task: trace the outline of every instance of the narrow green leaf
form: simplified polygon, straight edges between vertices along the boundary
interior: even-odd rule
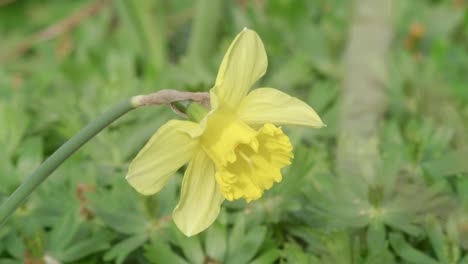
[[[102,251],[109,248],[110,246],[109,242],[112,238],[110,234],[106,232],[103,232],[96,234],[91,237],[78,242],[72,245],[72,246],[55,256],[58,259],[65,262],[72,262],[95,253]]]
[[[5,242],[5,250],[12,256],[18,259],[22,259],[25,251],[25,246],[23,242],[19,236],[14,232],[12,232],[6,237]]]
[[[459,264],[468,264],[468,254],[464,256],[463,257],[460,261]]]
[[[216,222],[209,228],[208,228],[206,232],[205,247],[206,252],[209,257],[218,261],[223,261],[226,253],[227,246],[226,227]]]
[[[433,248],[438,259],[440,261],[444,263],[450,263],[449,259],[446,253],[446,245],[443,232],[442,233],[442,228],[439,223],[435,217],[431,217],[427,219],[426,227],[426,231]]]
[[[104,256],[104,260],[106,261],[110,261],[115,259],[115,263],[120,264],[124,262],[128,255],[129,255],[134,251],[145,243],[147,239],[147,235],[135,235],[137,236],[130,237],[123,240],[118,243],[111,248]]]
[[[16,166],[19,174],[22,179],[23,180],[37,168],[41,164],[42,158],[43,147],[41,138],[37,137],[32,137],[24,141],[19,149],[17,165]]]
[[[236,264],[247,263],[256,255],[262,244],[265,238],[267,231],[266,227],[262,226],[256,226],[248,231],[246,235],[240,240],[236,246],[237,250],[233,251],[233,250],[228,251],[228,255],[226,259],[226,264]]]
[[[105,223],[118,232],[125,234],[132,235],[137,234],[141,234],[145,232],[146,220],[138,215],[131,212],[125,211],[127,212],[115,210],[113,211],[107,208],[97,207],[94,211],[97,216],[102,219]]]
[[[0,258],[0,263],[5,264],[22,264],[25,263],[21,260],[17,260],[6,258]]]
[[[173,225],[173,232],[176,236],[176,240],[178,245],[182,250],[184,254],[184,255],[190,262],[191,263],[198,264],[202,264],[203,263],[205,259],[205,255],[202,248],[201,243],[198,236],[186,237]]]
[[[406,242],[402,235],[398,233],[391,233],[389,237],[390,243],[393,249],[399,257],[400,257],[404,260],[410,263],[421,264],[421,263],[428,264],[439,264],[437,261],[411,246],[410,244]]]
[[[50,234],[50,238],[48,239],[47,248],[53,252],[57,252],[62,250],[69,246],[77,231],[79,226],[79,217],[77,213],[71,210],[65,214],[63,218],[54,226]]]
[[[236,219],[238,220],[234,222],[234,225],[229,235],[227,255],[231,254],[240,250],[240,247],[242,244],[245,233],[245,217],[241,216]]]
[[[5,246],[4,238],[8,235],[8,230],[5,228],[1,229],[0,230],[0,255],[1,257],[3,250],[4,252]]]
[[[309,264],[322,264],[324,263],[317,258],[317,257],[310,255],[302,250],[300,246],[294,243],[285,243],[285,248],[282,253],[282,257],[286,259],[286,263]]]
[[[145,251],[144,255],[149,262],[155,264],[168,264],[166,263],[175,264],[188,264],[188,262],[178,255],[172,251],[170,246],[164,241],[159,238],[154,238],[151,244],[144,247]]]
[[[280,258],[281,254],[281,252],[280,250],[276,248],[271,248],[273,249],[270,249],[253,260],[250,264],[265,264],[276,263],[276,261]]]
[[[379,252],[386,249],[387,248],[386,237],[386,233],[384,224],[380,222],[372,222],[369,227],[367,231],[367,245],[369,250],[371,254]]]
[[[393,256],[388,249],[388,243],[386,237],[386,232],[384,224],[380,222],[372,222],[367,231],[367,247],[369,252],[367,257],[364,263],[367,264],[379,263],[380,264],[391,264],[396,263]]]
[[[20,142],[28,126],[30,118],[26,113],[25,110],[17,106],[6,104],[0,104],[0,127],[3,127],[0,131],[0,142],[3,147],[4,153],[7,158],[14,153]]]
[[[427,170],[427,172],[435,176],[448,176],[455,175],[461,173],[468,173],[468,163],[466,162],[466,158],[468,155],[468,150],[460,150],[458,151],[452,151],[448,153],[444,153],[444,155],[434,160],[429,160],[422,163],[423,168]]]

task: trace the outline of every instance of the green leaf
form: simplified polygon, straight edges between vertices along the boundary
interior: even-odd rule
[[[380,222],[372,222],[369,227],[367,233],[367,237],[368,247],[371,252],[378,252],[387,247],[386,238],[386,233],[384,224]]]
[[[325,263],[321,261],[316,257],[303,251],[300,247],[300,246],[296,244],[291,242],[292,243],[286,243],[283,252],[283,258],[285,258],[286,262],[286,263],[307,264],[320,264]]]
[[[5,264],[23,264],[24,262],[20,260],[15,260],[7,258],[0,258],[0,263]]]
[[[253,260],[250,264],[265,264],[276,263],[276,261],[280,258],[281,254],[281,252],[280,250],[276,248],[272,248],[262,254]]]
[[[110,261],[115,259],[115,263],[120,264],[124,262],[128,255],[129,255],[134,251],[141,246],[147,241],[148,237],[145,235],[135,235],[137,236],[130,237],[123,240],[118,243],[111,248],[104,256],[104,260],[106,261]]]
[[[206,230],[205,246],[206,254],[211,258],[218,261],[223,261],[226,253],[227,244],[226,229],[227,228],[223,225],[216,222]]]
[[[23,242],[19,236],[14,232],[12,232],[6,237],[5,242],[5,248],[8,253],[12,256],[18,259],[22,259],[25,251],[25,246]]]
[[[451,263],[446,253],[446,245],[443,232],[441,227],[440,224],[435,217],[429,217],[426,224],[426,231],[433,248],[438,259],[440,261],[444,263]]]
[[[107,208],[97,207],[94,211],[97,216],[102,219],[105,223],[118,232],[129,235],[140,234],[144,233],[147,225],[146,220],[139,215],[138,214],[127,211],[111,210]]]
[[[5,175],[2,177],[0,177],[0,202],[7,198],[5,197],[11,193],[12,187],[16,187],[20,183],[20,179],[16,176],[16,171],[15,167],[11,161],[9,160],[4,159],[0,159],[0,175]]]
[[[237,244],[229,244],[229,248],[228,253],[226,260],[226,264],[235,263],[247,263],[256,255],[262,244],[265,238],[267,232],[267,228],[263,226],[257,226],[249,229],[246,235],[244,235],[242,240],[236,241]]]
[[[242,215],[239,217],[237,217],[237,221],[235,221],[232,230],[229,235],[228,246],[228,251],[227,253],[228,255],[233,253],[239,251],[242,244],[245,232],[245,228],[246,222],[245,224],[245,219]]]
[[[419,263],[430,264],[439,264],[437,261],[411,246],[408,242],[406,242],[402,235],[398,233],[391,233],[389,237],[390,243],[393,249],[399,257],[400,257],[404,260],[410,263],[421,264]]]
[[[349,234],[350,232],[343,231],[339,232],[331,233],[326,233],[323,237],[324,243],[326,247],[326,254],[324,254],[323,258],[326,263],[352,263],[355,254],[352,241],[355,237]]]
[[[8,228],[2,228],[4,229],[0,229],[0,255],[1,257],[3,250],[4,252],[5,247],[4,240],[5,240],[4,238],[8,235],[9,231],[9,230],[6,229]]]
[[[94,234],[90,237],[83,240],[75,243],[70,247],[63,251],[55,255],[56,258],[62,261],[66,262],[70,262],[75,261],[88,256],[95,253],[108,249],[110,247],[110,243],[109,243],[112,238],[112,234],[105,232],[101,232],[97,234]]]
[[[464,151],[458,150],[460,151],[453,151],[446,153],[442,156],[437,159],[433,159],[426,161],[422,164],[423,168],[427,170],[427,172],[435,176],[449,176],[458,174],[463,173],[468,173],[468,163],[466,162],[466,158],[468,155],[468,150],[462,150]]]
[[[164,264],[168,263],[175,264],[188,264],[188,262],[178,255],[172,251],[170,247],[167,242],[163,241],[159,238],[153,238],[151,244],[144,247],[145,251],[144,255],[148,261],[154,264]]]
[[[395,262],[393,257],[388,248],[388,243],[386,239],[386,234],[385,227],[383,223],[377,222],[372,222],[369,227],[367,231],[367,245],[369,253],[364,263],[369,264],[376,263],[387,264],[385,263],[391,264]]]
[[[192,263],[198,264],[202,264],[205,259],[205,255],[202,249],[200,241],[199,236],[186,237],[172,224],[172,231],[175,236],[175,241],[182,251],[185,257]]]
[[[37,137],[32,137],[24,141],[19,149],[17,165],[18,172],[20,176],[23,180],[30,174],[40,165],[42,161],[42,157],[43,147],[41,138]]]
[[[25,132],[29,122],[29,117],[22,108],[18,106],[7,105],[0,103],[0,127],[3,129],[0,129],[0,142],[3,147],[5,157],[8,157],[13,154],[20,143],[21,139]]]
[[[73,210],[69,210],[69,212],[65,214],[63,218],[60,219],[53,228],[48,242],[47,248],[54,252],[58,252],[68,247],[72,241],[79,227],[80,219],[77,213]]]
[[[468,264],[468,254],[466,255],[460,260],[459,264]]]

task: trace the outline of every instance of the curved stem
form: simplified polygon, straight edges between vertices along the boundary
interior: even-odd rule
[[[139,104],[135,103],[132,97],[119,103],[104,113],[80,131],[56,151],[39,167],[30,175],[0,207],[0,227],[5,223],[8,218],[41,183],[58,167],[69,157],[98,133],[113,122],[131,110],[139,106]]]

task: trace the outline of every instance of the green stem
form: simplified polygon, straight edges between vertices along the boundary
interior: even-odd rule
[[[223,4],[224,0],[198,0],[196,4],[196,12],[193,19],[192,31],[189,45],[188,56],[194,62],[206,66],[207,61],[206,60],[211,57],[215,44],[216,37],[221,23]]]
[[[69,157],[87,142],[102,130],[120,117],[138,106],[130,98],[119,103],[104,113],[95,120],[89,124],[63,145],[55,152],[38,168],[30,175],[0,207],[0,227],[5,223],[8,218],[41,183],[58,167]]]
[[[183,113],[186,113],[187,112],[188,104],[186,101],[175,101],[177,102],[173,102],[172,105],[174,107],[179,111]]]
[[[186,113],[189,119],[193,121],[198,123],[208,114],[209,110],[203,106],[197,103],[193,102],[188,105],[188,106],[185,113]]]
[[[174,107],[179,111],[186,114],[188,119],[194,122],[198,123],[208,114],[209,110],[200,104],[195,102],[181,101],[176,101],[178,102],[173,102],[172,105]]]

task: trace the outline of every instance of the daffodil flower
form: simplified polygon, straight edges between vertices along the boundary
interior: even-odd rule
[[[192,236],[204,230],[212,224],[218,216],[221,205],[225,199],[231,201],[244,198],[247,202],[260,198],[266,189],[270,189],[274,183],[282,180],[281,169],[290,164],[293,157],[291,142],[278,125],[299,125],[319,128],[325,126],[317,113],[305,103],[278,90],[270,88],[258,88],[249,93],[250,88],[267,70],[267,57],[263,43],[255,31],[244,29],[234,40],[224,57],[218,73],[215,85],[210,91],[211,110],[198,116],[199,122],[172,120],[161,127],[138,154],[131,164],[126,179],[137,191],[145,195],[152,195],[161,190],[180,167],[189,162],[182,183],[180,200],[173,213],[173,219],[180,230],[187,236]]]

